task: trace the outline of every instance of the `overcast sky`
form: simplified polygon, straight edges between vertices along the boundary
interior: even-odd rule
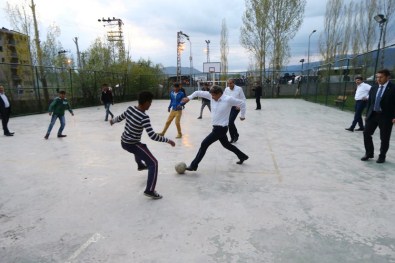
[[[72,38],[78,37],[80,51],[86,50],[93,42],[95,38],[105,36],[109,27],[103,27],[108,23],[98,22],[99,18],[113,17],[122,19],[126,48],[131,50],[132,60],[149,59],[156,64],[161,64],[166,67],[177,65],[177,32],[182,31],[190,36],[192,48],[193,65],[197,70],[203,71],[203,63],[207,60],[205,40],[210,40],[210,62],[220,62],[220,41],[222,20],[226,19],[229,37],[229,49],[228,60],[229,71],[244,71],[248,69],[250,56],[240,44],[240,28],[245,7],[244,0],[127,0],[69,0],[65,1],[53,0],[35,0],[37,16],[40,27],[40,39],[45,41],[45,32],[49,25],[54,23],[60,27],[61,31],[60,41],[65,49],[76,54],[76,48]],[[318,36],[323,27],[326,0],[307,0],[303,24],[290,43],[291,53],[290,64],[298,64],[301,58],[307,59],[307,51],[309,34],[316,28],[317,32],[311,36],[310,60],[314,62],[314,57],[318,52]],[[0,6],[0,26],[13,29],[8,21],[5,11],[6,1],[2,0]],[[183,67],[189,67],[190,44],[186,41],[186,48],[183,53],[181,63]],[[9,0],[8,2],[13,4],[23,2],[25,0]]]

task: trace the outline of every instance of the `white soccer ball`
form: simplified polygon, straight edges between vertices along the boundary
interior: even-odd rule
[[[186,170],[187,165],[183,162],[179,162],[181,163],[177,163],[175,166],[175,169],[178,174],[184,174]]]

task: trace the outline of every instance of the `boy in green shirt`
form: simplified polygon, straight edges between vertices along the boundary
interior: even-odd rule
[[[65,91],[59,91],[59,97],[56,97],[50,105],[49,110],[48,109],[50,117],[52,115],[50,124],[48,128],[47,132],[44,138],[48,140],[48,138],[57,118],[59,118],[60,122],[60,127],[58,131],[57,137],[60,138],[66,137],[66,135],[63,135],[62,132],[65,126],[65,118],[64,114],[66,109],[70,112],[73,117],[74,115],[70,105],[65,97],[66,93]]]

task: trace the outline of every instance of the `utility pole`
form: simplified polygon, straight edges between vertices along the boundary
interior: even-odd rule
[[[183,42],[185,36],[188,40],[189,38],[190,37],[181,31],[178,32],[177,33],[177,81],[180,82],[181,82],[181,54],[185,47],[184,44],[186,42]]]
[[[73,38],[73,40],[76,46],[77,52],[77,60],[79,69],[83,68],[82,67],[81,63],[81,59],[78,43],[78,37],[74,37],[76,38]]]
[[[113,18],[108,17],[108,19],[102,18],[103,19],[98,19],[98,22],[107,22],[109,27],[113,28],[117,26],[118,26],[118,30],[111,30],[107,32],[107,40],[112,43],[118,47],[118,58],[121,63],[125,60],[125,50],[124,43],[122,26],[124,25],[123,21],[121,19],[113,17]],[[114,62],[115,60],[115,53],[114,55]]]
[[[39,34],[36,16],[35,11],[35,5],[34,0],[31,0],[31,5],[30,7],[32,11],[34,27],[35,37],[35,39],[34,39],[37,51],[37,57],[40,75],[40,79],[42,84],[44,95],[45,103],[48,104],[49,100],[49,95],[47,87],[47,82],[43,65],[42,57],[43,53],[40,44]]]

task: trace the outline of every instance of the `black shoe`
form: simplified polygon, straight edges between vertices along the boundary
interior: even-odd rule
[[[385,157],[379,157],[376,162],[377,163],[384,163],[385,161]]]
[[[56,136],[59,138],[63,138],[68,136],[67,135],[63,135],[61,134]]]
[[[234,139],[232,137],[231,140],[228,142],[233,143],[234,141]]]
[[[196,118],[198,119],[202,119],[201,115],[200,117]]]
[[[368,161],[369,159],[375,157],[372,155],[367,155],[365,154],[361,159],[361,161]]]
[[[49,137],[49,134],[47,134],[43,137],[46,139],[50,138]]]
[[[353,128],[348,128],[344,129],[347,130],[351,132],[355,131],[354,130]]]
[[[139,168],[137,170],[139,171],[146,170],[149,168],[145,165],[141,165],[137,167]]]
[[[237,138],[236,136],[233,140],[233,143],[237,142],[239,137],[238,135]]]
[[[254,110],[261,110],[261,108],[257,108]]]
[[[187,169],[185,170],[190,171],[195,171],[198,169],[190,166],[189,166],[185,168]]]
[[[14,136],[13,133],[6,133],[3,135],[8,136]]]
[[[153,199],[160,199],[164,196],[162,196],[155,191],[144,191],[144,195],[148,197],[151,197]]]
[[[359,128],[354,131],[364,131],[364,128]]]
[[[237,162],[236,163],[240,165],[244,163],[243,162],[249,158],[247,155],[246,157],[245,157],[241,159]]]

